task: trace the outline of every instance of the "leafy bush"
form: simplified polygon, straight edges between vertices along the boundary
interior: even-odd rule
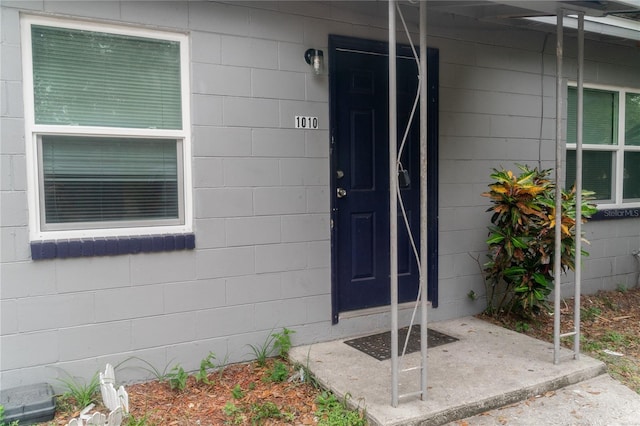
[[[482,194],[492,200],[493,205],[488,211],[493,212],[487,243],[489,247],[489,260],[484,266],[487,289],[487,313],[498,314],[515,311],[527,317],[546,305],[546,299],[553,287],[553,264],[555,244],[555,184],[548,179],[551,170],[530,169],[526,166],[520,166],[521,174],[517,176],[511,171],[494,169],[491,177],[495,182],[489,185],[490,191]],[[561,272],[574,269],[576,209],[576,194],[575,188],[568,192],[562,192],[561,244]],[[596,211],[595,206],[589,202],[593,197],[593,192],[583,191],[581,214],[583,222]]]

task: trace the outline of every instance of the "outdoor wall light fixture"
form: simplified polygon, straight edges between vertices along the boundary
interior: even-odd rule
[[[314,74],[318,75],[322,74],[324,65],[323,54],[323,50],[312,49],[307,49],[304,55],[306,63],[312,66]]]

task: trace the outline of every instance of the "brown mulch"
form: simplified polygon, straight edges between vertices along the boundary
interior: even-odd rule
[[[581,333],[583,337],[583,342],[596,341],[608,343],[607,349],[623,353],[636,358],[640,358],[640,288],[628,289],[621,288],[620,290],[599,292],[594,295],[581,297]],[[524,319],[514,315],[497,318],[483,314],[479,315],[480,318],[511,329],[517,330],[536,338],[547,341],[553,342],[554,320],[553,314],[546,312],[542,312],[531,319]],[[561,333],[572,331],[574,324],[574,298],[561,301]],[[619,335],[628,338],[618,339]]]
[[[318,420],[314,414],[317,410],[316,399],[321,391],[308,382],[293,381],[277,382],[268,380],[275,359],[269,359],[265,367],[259,367],[255,362],[229,365],[220,372],[214,372],[208,376],[212,384],[196,383],[194,376],[189,377],[186,388],[182,391],[171,390],[167,382],[153,381],[125,386],[129,395],[131,414],[136,420],[146,418],[146,422],[138,425],[166,425],[170,426],[242,424],[252,424],[264,403],[271,402],[286,416],[261,419],[254,424],[275,425],[285,424],[308,425],[317,425]],[[617,291],[600,292],[594,295],[581,298],[583,350],[602,359],[602,349],[607,349],[621,353],[640,367],[640,289],[621,289]],[[553,341],[554,314],[543,312],[534,318],[526,319],[511,315],[498,318],[481,314],[480,318],[505,327],[523,332],[528,335],[546,341]],[[561,304],[561,321],[563,333],[573,329],[573,299],[564,299]],[[616,377],[640,393],[639,371],[628,367]],[[46,425],[64,426],[78,412],[57,412],[55,421]],[[233,397],[232,391],[238,384],[244,396],[237,399]],[[225,413],[224,407],[229,404],[239,409],[233,414]],[[597,350],[589,347],[589,342],[597,342],[602,345]],[[571,341],[569,337],[565,343],[569,345]],[[289,366],[292,375],[294,370]]]
[[[269,359],[263,368],[254,362],[228,365],[220,372],[214,372],[209,375],[210,384],[197,383],[193,375],[188,378],[187,385],[183,391],[172,390],[167,382],[153,381],[125,386],[129,396],[130,414],[137,420],[146,418],[144,425],[180,426],[195,425],[203,426],[233,424],[281,425],[282,424],[315,425],[319,422],[314,413],[318,410],[315,401],[321,391],[308,382],[292,381],[275,382],[269,379],[275,359]],[[71,418],[79,413],[57,412],[54,422],[45,425],[65,426]],[[242,397],[236,398],[231,391],[238,386],[242,390]],[[274,403],[281,415],[265,412],[273,409],[273,405],[267,403]],[[295,372],[289,364],[290,376]],[[100,412],[107,413],[104,407]]]

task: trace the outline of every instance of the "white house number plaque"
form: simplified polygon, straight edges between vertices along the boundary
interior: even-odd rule
[[[318,129],[318,117],[302,116],[295,116],[295,129]]]

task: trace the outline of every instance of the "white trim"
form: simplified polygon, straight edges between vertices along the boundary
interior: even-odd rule
[[[613,202],[597,203],[598,209],[636,208],[640,207],[640,202],[623,202],[623,194],[624,168],[619,166],[623,164],[625,152],[640,152],[640,146],[627,146],[625,143],[625,123],[624,119],[626,111],[626,94],[630,92],[636,94],[640,94],[640,88],[635,88],[623,86],[617,86],[601,84],[588,84],[584,83],[584,89],[593,89],[618,93],[617,130],[617,144],[607,145],[583,144],[583,151],[589,151],[612,152],[615,158],[614,171],[614,190],[612,194]],[[575,150],[576,144],[565,143],[566,150]],[[576,81],[568,81],[567,88],[576,86]]]
[[[602,18],[585,17],[584,30],[587,32],[633,40],[640,40],[640,25],[628,19],[619,18],[609,16]],[[526,17],[522,19],[551,25],[556,23],[556,17],[544,16],[540,17]],[[575,15],[569,15],[564,17],[564,22],[563,27],[568,28],[577,29],[578,25],[578,20]]]
[[[193,231],[193,197],[191,145],[190,76],[190,47],[188,34],[175,32],[92,21],[85,21],[56,17],[29,15],[22,15],[20,20],[22,48],[23,91],[25,122],[25,148],[27,171],[27,192],[29,216],[29,236],[31,241],[59,239],[126,236],[189,233]],[[177,130],[157,129],[114,128],[109,127],[42,125],[35,124],[31,32],[31,25],[39,25],[154,39],[174,41],[180,43],[181,80],[182,128]],[[171,138],[182,140],[182,207],[184,224],[176,225],[67,230],[43,231],[40,226],[41,220],[40,191],[38,181],[37,136],[43,134],[61,134],[95,136],[146,137]]]

